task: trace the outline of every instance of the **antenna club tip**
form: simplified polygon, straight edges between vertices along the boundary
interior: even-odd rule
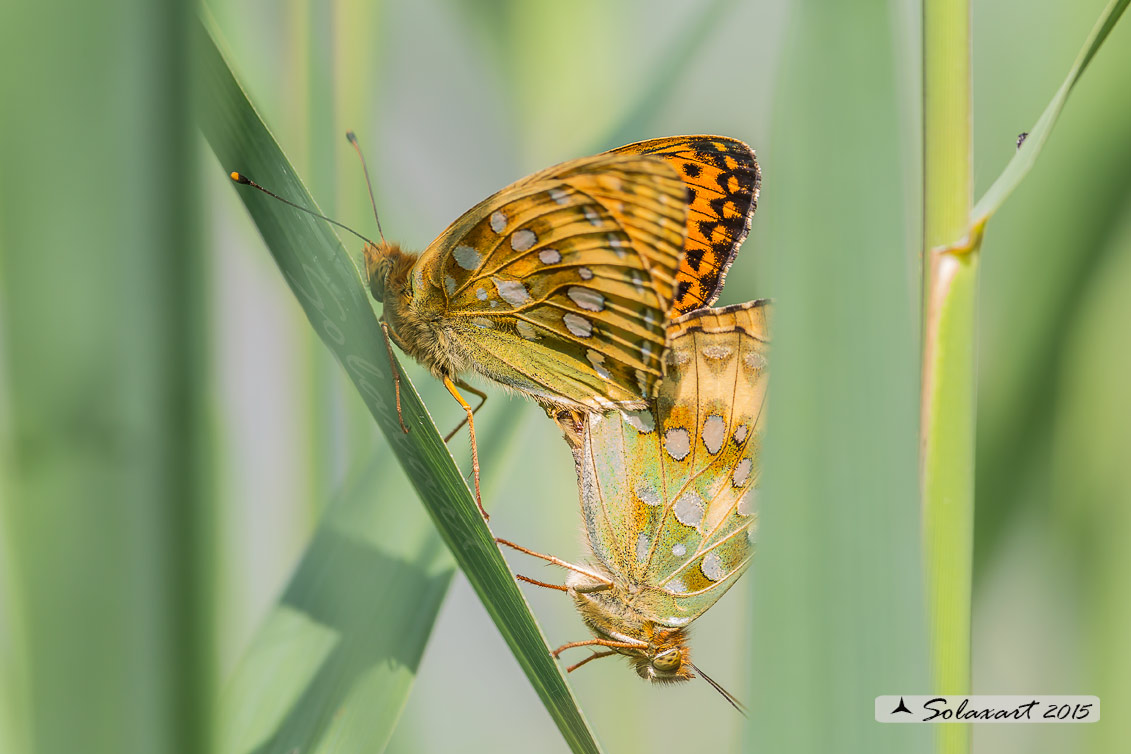
[[[250,184],[250,180],[248,178],[237,172],[234,171],[229,174],[231,179],[239,184],[248,185]]]
[[[348,141],[354,144],[357,144],[357,138],[355,133],[351,130],[346,132],[346,137]]]

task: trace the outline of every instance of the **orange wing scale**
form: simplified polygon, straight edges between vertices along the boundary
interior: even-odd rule
[[[673,316],[713,304],[720,294],[727,271],[748,233],[760,189],[760,172],[753,150],[742,141],[718,136],[701,135],[660,138],[627,145],[610,151],[617,153],[654,155],[662,158],[675,168],[688,190],[687,237],[684,256],[676,278],[677,285],[672,311]]]

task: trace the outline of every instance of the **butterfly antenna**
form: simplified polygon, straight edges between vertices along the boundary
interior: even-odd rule
[[[740,701],[718,683],[711,678],[694,664],[689,663],[696,673],[700,676],[711,686],[717,691],[737,710],[746,717],[747,709]]]
[[[321,219],[350,233],[369,244],[376,245],[373,241],[348,226],[310,209],[282,197],[256,183],[243,174],[236,172],[230,172],[230,178],[238,184],[250,186],[294,208],[313,216]]]
[[[361,149],[354,132],[349,130],[346,135],[347,140],[351,143],[358,155],[361,162],[374,216],[378,229],[380,237],[385,241],[381,227],[367,165]]]

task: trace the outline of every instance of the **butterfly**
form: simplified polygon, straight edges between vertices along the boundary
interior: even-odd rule
[[[574,449],[584,528],[591,557],[584,565],[571,564],[500,539],[501,543],[569,569],[565,587],[518,576],[520,580],[569,592],[594,639],[567,643],[554,651],[555,658],[566,649],[589,646],[604,649],[568,668],[572,670],[594,659],[619,654],[627,657],[640,677],[656,683],[681,682],[700,675],[737,707],[737,700],[692,664],[687,643],[687,626],[712,606],[746,570],[752,556],[759,454],[768,381],[768,302],[757,301],[730,307],[698,310],[673,320],[667,329],[666,372],[654,401],[646,409],[608,412],[585,416],[580,442]]]
[[[583,414],[612,409],[643,409],[652,398],[664,370],[661,362],[668,319],[716,300],[727,271],[748,231],[760,187],[760,175],[754,152],[742,142],[721,136],[682,136],[645,141],[551,167],[515,182],[468,210],[418,255],[392,242],[368,243],[364,251],[366,275],[373,297],[383,304],[381,323],[386,337],[432,372],[464,409],[470,432],[476,499],[480,504],[478,455],[472,409],[457,388],[487,397],[460,378],[472,373],[531,397],[552,416],[572,416],[562,427],[575,426]]]

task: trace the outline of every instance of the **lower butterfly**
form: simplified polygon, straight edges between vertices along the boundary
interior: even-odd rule
[[[590,556],[582,565],[539,554],[502,539],[498,542],[569,569],[564,587],[519,576],[520,580],[568,592],[595,638],[566,644],[554,651],[555,656],[571,648],[592,647],[600,650],[570,667],[570,671],[596,658],[617,655],[627,657],[639,676],[656,683],[682,682],[700,675],[739,709],[738,701],[691,663],[686,627],[716,602],[746,570],[752,557],[759,450],[768,380],[768,302],[758,301],[726,308],[697,310],[675,320],[667,328],[666,372],[654,402],[647,409],[590,415],[582,419],[580,440],[574,451],[578,473],[583,522]]]
[[[529,396],[552,416],[644,407],[653,396],[662,371],[665,323],[672,317],[715,301],[728,268],[748,231],[761,181],[754,152],[740,141],[720,136],[681,136],[640,142],[545,169],[502,189],[463,214],[418,255],[388,241],[367,242],[364,252],[366,277],[374,299],[384,304],[380,322],[386,337],[432,372],[464,409],[470,433],[476,499],[484,516],[479,490],[479,468],[473,409],[459,389],[487,398],[460,378],[471,373]],[[250,180],[233,173],[236,181],[251,184]],[[399,380],[395,386],[399,418]]]

